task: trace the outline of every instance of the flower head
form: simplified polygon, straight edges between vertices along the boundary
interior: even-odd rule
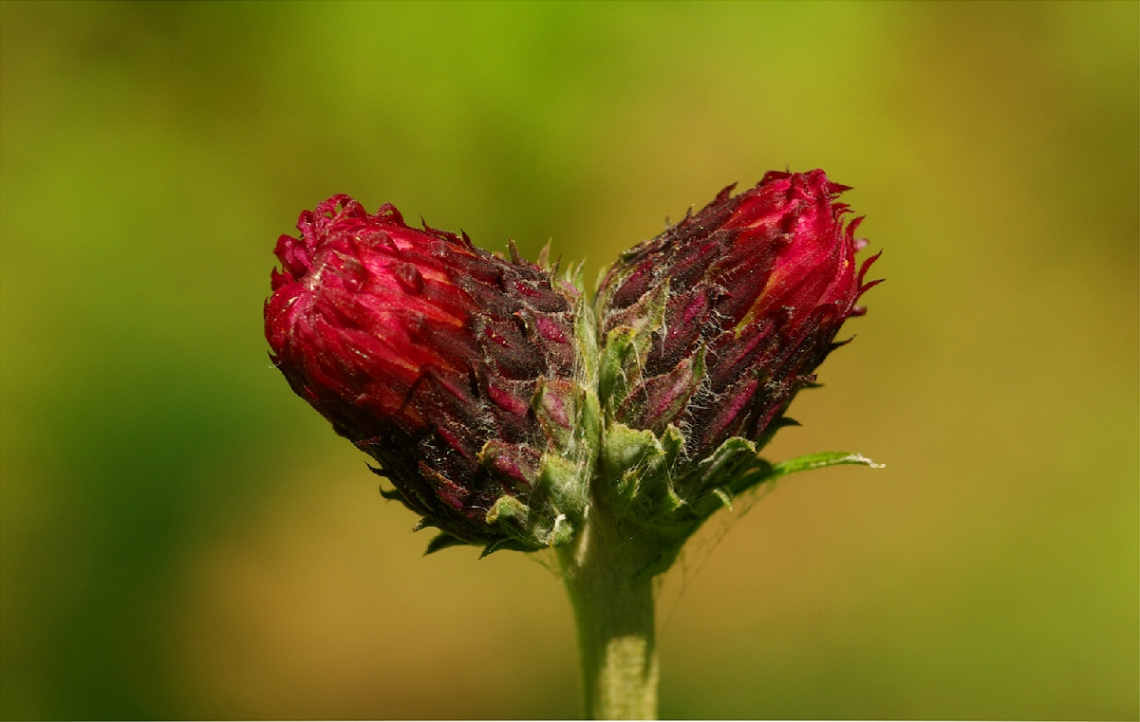
[[[390,203],[372,215],[350,197],[337,194],[299,217],[300,238],[281,235],[275,251],[282,269],[271,274],[272,295],[265,305],[265,328],[274,361],[295,391],[331,422],[337,432],[371,455],[396,488],[395,496],[443,532],[435,547],[461,542],[536,548],[568,534],[585,501],[584,480],[560,475],[556,461],[582,451],[574,431],[581,395],[576,383],[580,293],[568,283],[554,281],[548,271],[516,257],[511,262],[475,248],[467,237],[428,228],[412,229]]]
[[[623,254],[603,279],[597,301],[603,347],[598,395],[607,420],[602,462],[618,480],[612,496],[634,509],[633,516],[675,525],[682,537],[717,507],[769,475],[772,469],[756,453],[786,420],[783,415],[797,392],[815,382],[814,370],[837,345],[833,340],[846,319],[864,312],[855,302],[874,283],[863,282],[873,257],[858,265],[854,255],[866,242],[853,236],[861,219],[844,222],[849,207],[836,199],[849,188],[829,181],[822,170],[803,173],[768,172],[757,186],[734,197],[729,186],[701,211]],[[634,473],[620,471],[633,463]]]
[[[638,336],[644,347],[639,362],[627,355],[624,381],[612,376],[601,398],[616,421],[638,428],[662,431],[671,423],[686,434],[688,454],[700,459],[729,437],[738,436],[754,441],[765,439],[797,391],[815,381],[811,373],[836,345],[833,340],[846,318],[863,313],[855,302],[873,283],[862,282],[871,257],[859,269],[854,254],[866,243],[853,237],[861,219],[843,223],[848,206],[835,200],[847,187],[829,181],[821,170],[805,174],[769,172],[755,188],[730,198],[731,186],[696,215],[690,215],[663,234],[625,253],[604,279],[599,295],[602,336]]]

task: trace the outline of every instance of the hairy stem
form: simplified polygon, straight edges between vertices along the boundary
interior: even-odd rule
[[[656,546],[626,532],[595,505],[585,526],[575,543],[558,549],[564,577],[576,618],[579,640],[584,712],[590,719],[656,719],[657,703],[658,665],[655,644],[654,600],[651,575],[645,572],[657,553]]]

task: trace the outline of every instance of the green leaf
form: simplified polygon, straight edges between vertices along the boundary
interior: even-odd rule
[[[878,464],[859,454],[847,452],[821,452],[802,456],[772,465],[771,479],[802,471],[832,466],[853,464],[864,465],[873,468],[884,468],[885,464]]]

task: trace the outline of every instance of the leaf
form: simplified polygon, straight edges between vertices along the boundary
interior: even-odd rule
[[[878,464],[859,454],[847,452],[821,452],[802,456],[772,465],[771,479],[802,471],[839,465],[855,464],[868,466],[872,468],[884,468],[885,464]]]

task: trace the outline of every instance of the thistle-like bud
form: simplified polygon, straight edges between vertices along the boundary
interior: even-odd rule
[[[607,421],[602,463],[616,478],[612,500],[633,510],[634,518],[678,525],[680,535],[745,488],[771,476],[772,468],[755,454],[786,420],[784,414],[797,391],[814,383],[813,371],[837,345],[833,340],[845,320],[864,311],[855,302],[872,284],[862,280],[874,257],[856,266],[855,253],[867,243],[853,236],[861,218],[844,224],[848,206],[835,200],[847,187],[829,181],[821,169],[805,174],[769,172],[757,186],[732,198],[732,185],[701,211],[625,253],[603,279],[597,301],[603,347],[598,394]]]
[[[597,445],[597,412],[593,394],[593,318],[570,279],[555,280],[552,271],[519,259],[512,245],[510,261],[475,248],[466,235],[409,227],[391,203],[372,215],[346,195],[335,195],[299,217],[300,238],[281,235],[275,251],[282,269],[272,271],[272,295],[265,305],[265,327],[274,362],[296,392],[332,423],[335,430],[373,457],[396,488],[390,495],[424,517],[421,525],[441,529],[428,551],[459,543],[530,550],[569,541],[584,512]]]

